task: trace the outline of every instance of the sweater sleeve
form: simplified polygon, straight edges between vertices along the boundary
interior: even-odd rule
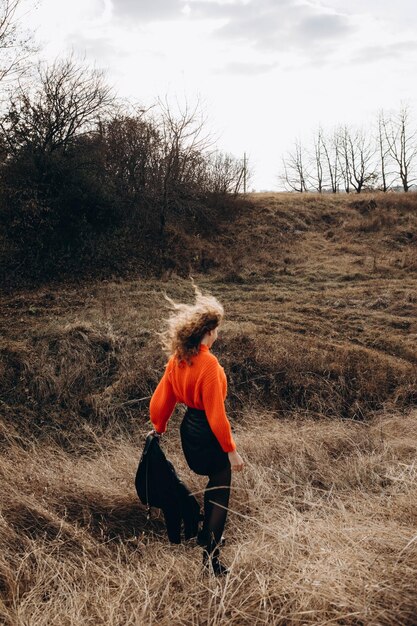
[[[211,429],[219,442],[224,452],[229,452],[236,449],[236,445],[233,438],[229,421],[227,418],[224,404],[220,365],[215,361],[205,373],[202,388],[202,397],[204,409]]]
[[[165,372],[153,394],[150,403],[150,419],[156,431],[161,433],[165,432],[167,423],[175,407],[177,400],[168,376],[168,365]]]

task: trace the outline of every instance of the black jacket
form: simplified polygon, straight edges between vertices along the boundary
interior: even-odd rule
[[[186,540],[196,536],[198,531],[198,523],[201,518],[199,503],[184,483],[179,478],[172,464],[166,457],[160,445],[159,437],[151,433],[147,437],[135,478],[135,486],[139,498],[144,505],[156,507],[162,509],[166,524],[168,537],[171,543],[181,543],[181,523],[184,522],[184,534]]]

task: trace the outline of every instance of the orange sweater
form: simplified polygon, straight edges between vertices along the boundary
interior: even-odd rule
[[[233,439],[229,422],[226,416],[224,402],[227,392],[227,381],[226,376],[216,357],[211,353],[206,345],[200,344],[199,354],[193,357],[191,366],[185,363],[179,364],[177,358],[172,356],[168,362],[165,372],[152,397],[150,404],[150,415],[151,421],[156,431],[161,433],[165,432],[167,423],[177,403],[183,403],[190,407],[205,411],[211,429],[225,452],[236,450],[236,445]]]

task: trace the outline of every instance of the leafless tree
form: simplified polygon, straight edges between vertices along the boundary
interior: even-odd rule
[[[351,192],[351,181],[349,140],[349,130],[347,126],[344,126],[340,126],[336,131],[338,147],[337,153],[338,157],[339,167],[343,181],[346,194]]]
[[[32,35],[23,31],[20,24],[18,14],[23,4],[23,0],[0,0],[0,81],[10,76],[15,77],[20,75],[26,67],[31,55],[36,49],[34,44]]]
[[[382,110],[379,114],[376,131],[367,131],[345,125],[341,125],[329,134],[320,127],[314,136],[312,150],[305,150],[298,139],[293,151],[289,151],[283,159],[283,173],[279,178],[287,189],[303,193],[311,187],[320,193],[329,188],[334,194],[339,191],[341,183],[348,194],[353,190],[360,194],[363,190],[379,188],[386,191],[392,187],[395,181],[399,179],[406,193],[417,181],[417,126],[412,122],[410,107],[405,105],[397,115],[386,116]]]
[[[352,187],[358,194],[368,185],[374,185],[377,177],[375,169],[375,151],[369,137],[364,131],[356,129],[351,129],[346,125],[338,129],[338,144],[339,165],[342,175],[346,193],[350,192]]]
[[[339,157],[339,141],[337,132],[333,132],[330,136],[325,136],[323,132],[321,135],[321,139],[323,158],[327,172],[330,185],[331,193],[337,193],[339,189],[340,178]]]
[[[323,130],[320,126],[317,133],[314,137],[313,144],[314,148],[313,159],[313,168],[314,174],[312,174],[311,179],[313,182],[315,188],[319,193],[323,193],[324,183],[324,171],[323,162],[325,153],[324,152]]]
[[[385,131],[386,127],[386,122],[384,112],[380,111],[378,115],[377,141],[379,157],[379,163],[381,178],[381,187],[382,191],[387,192],[391,185],[393,183],[388,181],[389,172],[387,170],[390,157],[390,153]]]
[[[293,151],[287,153],[286,157],[283,158],[283,173],[280,177],[287,189],[302,193],[307,191],[308,172],[305,163],[305,156],[301,142],[296,140]]]
[[[120,194],[125,195],[133,199],[142,194],[150,199],[155,196],[155,191],[158,187],[158,178],[159,174],[158,159],[161,149],[161,137],[154,123],[142,113],[135,115],[130,115],[123,111],[111,118],[99,123],[99,139],[105,143],[105,166],[109,176],[115,183]]]
[[[350,163],[349,172],[350,170],[350,181],[357,194],[361,192],[365,186],[372,186],[375,182],[377,176],[375,170],[375,152],[370,137],[362,130],[357,129],[353,131],[346,130],[345,137],[345,141],[347,141],[348,159]]]
[[[243,184],[244,166],[241,160],[236,158],[232,154],[218,151],[208,156],[208,190],[214,193],[221,194],[236,194],[240,192]]]
[[[398,174],[402,184],[404,192],[408,192],[411,186],[417,179],[416,175],[417,149],[417,128],[412,125],[411,114],[410,110],[408,106],[403,106],[398,115],[382,120],[383,129],[388,148],[389,153],[395,164],[398,169]]]
[[[67,60],[58,61],[52,65],[40,65],[38,69],[38,84],[33,88],[24,84],[19,84],[11,100],[8,112],[3,117],[1,123],[3,134],[8,140],[10,150],[15,151],[26,145],[30,145],[32,150],[37,150],[41,153],[49,153],[61,148],[64,153],[77,135],[92,131],[101,117],[107,113],[114,101],[111,90],[105,83],[102,73],[77,64],[72,57]]]
[[[160,236],[164,234],[168,209],[183,203],[182,191],[189,195],[193,188],[197,191],[204,180],[205,174],[205,162],[203,156],[212,144],[212,139],[206,131],[206,120],[199,101],[193,108],[187,103],[175,113],[172,106],[166,101],[159,100],[160,116],[159,124],[162,140],[161,170],[162,200],[160,207]]]

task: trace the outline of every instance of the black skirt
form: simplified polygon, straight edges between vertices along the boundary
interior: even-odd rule
[[[181,424],[180,431],[183,451],[187,462],[190,468],[197,474],[209,476],[223,469],[230,463],[227,453],[223,451],[210,426],[204,411],[188,407]]]

